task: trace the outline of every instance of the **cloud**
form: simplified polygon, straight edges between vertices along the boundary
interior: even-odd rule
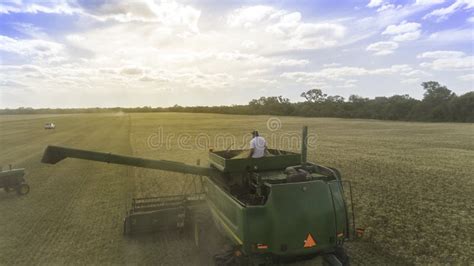
[[[16,13],[20,11],[20,8],[8,5],[0,4],[0,14],[5,14]]]
[[[271,6],[267,6],[257,5],[258,6],[244,7],[235,10],[228,16],[227,21],[228,25],[232,27],[241,27],[250,28],[256,26],[262,22],[275,19],[279,16],[283,15],[284,12],[279,11]]]
[[[393,41],[401,42],[408,41],[416,40],[420,37],[421,33],[420,31],[414,31],[416,32],[411,32],[398,35],[393,37]]]
[[[456,12],[460,10],[468,10],[474,8],[474,1],[470,0],[456,0],[454,3],[444,8],[436,9],[431,12],[423,17],[423,19],[427,19],[432,17],[436,17],[438,22],[446,19],[450,16]]]
[[[399,9],[403,6],[400,6],[402,5],[396,6],[392,4],[384,4],[376,10],[378,11],[376,12],[381,12],[391,9]]]
[[[248,40],[246,40],[242,42],[241,45],[243,48],[251,50],[258,48],[258,46],[254,41]]]
[[[329,63],[327,64],[323,64],[323,67],[326,68],[333,67],[337,67],[341,65],[340,63]]]
[[[440,50],[436,51],[431,51],[422,53],[417,55],[417,58],[431,58],[435,59],[448,58],[457,58],[461,57],[465,55],[464,52],[458,51],[443,51]]]
[[[438,59],[432,62],[432,68],[436,70],[472,70],[474,67],[474,57],[472,56],[467,56],[469,57],[455,58]]]
[[[468,27],[466,28],[460,28],[450,29],[433,33],[429,36],[428,41],[433,42],[437,42],[446,44],[450,43],[467,42],[472,43],[473,37],[473,31],[472,27]]]
[[[463,75],[458,77],[459,80],[466,81],[474,81],[474,73],[470,74]]]
[[[70,35],[66,35],[66,40],[67,40],[73,43],[79,43],[85,41],[85,38],[83,36],[76,34],[68,34]]]
[[[381,6],[383,4],[383,0],[369,0],[371,1],[367,4],[367,8],[368,7],[372,8]]]
[[[260,55],[256,54],[237,52],[239,51],[235,51],[233,52],[227,52],[209,53],[208,56],[211,59],[215,59],[220,60],[237,62],[242,63],[247,63],[256,65],[261,64],[265,64],[270,63],[270,60]]]
[[[368,51],[374,52],[374,55],[385,55],[392,54],[396,48],[397,49],[399,47],[398,43],[389,41],[388,42],[382,41],[384,42],[378,42],[370,44],[366,49]]]
[[[381,12],[392,9],[399,9],[403,7],[400,5],[396,6],[396,5],[386,2],[383,1],[385,0],[370,0],[368,4],[367,3],[367,7],[372,8],[377,8],[377,10],[376,11],[380,13]]]
[[[203,73],[200,71],[194,71],[192,72],[188,72],[173,74],[173,80],[181,82],[180,80],[183,79],[185,84],[192,88],[198,88],[210,90],[221,89],[228,87],[235,77],[226,73]]]
[[[2,79],[1,81],[0,79],[0,87],[15,88],[27,88],[28,86],[22,83],[15,81],[6,79]]]
[[[290,59],[283,59],[276,64],[278,66],[303,66],[308,64],[309,62],[309,61],[304,59],[300,60]]]
[[[231,12],[227,18],[227,25],[231,28],[237,28],[245,29],[253,33],[258,33],[260,39],[264,39],[277,44],[272,47],[278,47],[283,50],[293,49],[297,50],[306,49],[318,49],[336,46],[341,43],[346,34],[346,27],[338,23],[327,22],[311,23],[303,21],[301,13],[297,12],[292,12],[282,9],[278,9],[268,6],[256,5],[258,6],[250,6],[239,8]]]
[[[427,67],[439,71],[459,71],[457,70],[464,71],[462,70],[471,71],[474,67],[474,56],[466,56],[462,53],[457,52],[453,51],[438,51],[431,54],[429,52],[427,55],[424,53],[422,58],[431,58],[435,59],[431,62],[426,62],[419,64],[423,67]],[[453,56],[448,56],[450,54]]]
[[[40,3],[23,3],[19,2],[12,2],[8,4],[0,4],[0,14],[23,13],[31,13],[35,14],[39,13],[54,14],[60,14],[71,15],[77,13],[82,13],[82,9],[74,7],[69,4],[68,1],[37,1]]]
[[[183,27],[194,33],[199,32],[198,26],[198,22],[201,15],[201,11],[196,9],[189,5],[185,5],[174,1],[144,1],[136,0],[134,1],[112,1],[91,9],[86,9],[87,13],[99,20],[114,20],[120,22],[145,22],[158,23],[170,27]]]
[[[435,5],[440,4],[445,2],[445,0],[416,0],[415,5]]]
[[[0,35],[0,51],[17,54],[23,57],[29,58],[40,59],[50,62],[59,61],[63,61],[64,57],[63,54],[64,46],[60,43],[38,39],[16,39],[8,37],[9,36]]]
[[[227,3],[210,8],[201,1],[170,1],[146,0],[126,1],[122,0],[90,2],[58,0],[60,8],[47,1],[37,1],[37,5],[16,3],[8,4],[1,0],[0,12],[28,12],[29,24],[24,22],[23,16],[8,16],[16,22],[6,24],[8,33],[14,32],[16,37],[0,35],[0,80],[15,81],[48,98],[53,105],[57,102],[71,106],[90,105],[132,105],[213,104],[212,98],[224,104],[244,103],[261,93],[285,93],[303,84],[323,88],[351,88],[360,83],[370,97],[381,94],[388,95],[402,82],[419,81],[428,76],[433,69],[458,70],[451,79],[453,87],[463,89],[466,84],[458,77],[468,73],[470,64],[465,63],[467,54],[443,53],[462,45],[448,46],[462,38],[462,42],[472,41],[472,24],[465,24],[462,28],[435,32],[425,40],[418,41],[416,48],[396,42],[419,39],[423,26],[410,19],[427,13],[434,8],[425,0],[401,5],[392,1],[371,1],[374,9],[352,14],[348,17],[332,17],[319,10],[313,14],[294,9],[265,5],[242,6],[238,8]],[[404,49],[413,50],[399,52],[397,56],[360,59],[360,43],[365,43],[368,54],[385,55]],[[63,19],[68,21],[67,25],[46,27],[39,19],[48,19],[53,16],[61,25]],[[390,85],[375,89],[374,77],[391,78]],[[58,100],[61,95],[76,99],[68,103]],[[428,47],[444,47],[446,51],[425,49]],[[436,60],[458,58],[455,63]],[[389,66],[393,62],[406,62],[407,64]],[[4,82],[4,87],[14,87],[13,83]],[[228,91],[235,92],[235,98],[228,97]],[[377,40],[381,32],[386,41]],[[422,63],[423,68],[409,65]],[[28,102],[36,104],[31,96]],[[90,100],[82,100],[86,94]],[[388,62],[388,67],[379,66]]]
[[[386,1],[376,1],[381,4],[377,6],[377,13],[370,16],[357,17],[357,19],[348,22],[347,27],[353,32],[357,32],[357,34],[361,39],[366,38],[376,34],[381,30],[383,31],[388,25],[395,25],[409,18],[418,17],[420,13],[426,13],[426,10],[432,9],[432,5],[428,4],[417,4],[413,1],[410,3],[398,4],[399,0],[396,4]]]
[[[404,41],[409,41],[418,39],[421,33],[420,28],[421,28],[421,24],[412,22],[403,21],[398,25],[391,25],[386,28],[384,32],[382,32],[382,35],[392,35],[393,37],[393,41],[401,42]]]
[[[348,79],[350,80],[345,80],[343,84],[336,87],[346,89],[352,88],[355,88],[356,87],[356,83],[359,81],[354,79]]]
[[[420,83],[420,79],[418,78],[409,78],[401,80],[401,83],[404,84],[415,84]]]
[[[24,65],[0,65],[0,68],[1,72],[17,71],[24,72],[41,72],[41,68],[35,65],[26,64]]]
[[[330,68],[325,68],[319,71],[313,72],[286,72],[281,74],[281,77],[290,79],[294,80],[298,82],[319,82],[327,80],[344,80],[347,78],[375,75],[385,75],[400,74],[406,76],[416,76],[421,74],[425,74],[427,72],[419,72],[411,67],[407,65],[393,65],[388,68],[383,68],[369,69],[361,67],[351,67],[347,66]]]
[[[328,23],[313,24],[309,23],[303,23],[296,27],[294,31],[290,31],[288,34],[290,38],[288,42],[289,47],[296,49],[313,49],[336,46],[340,40],[344,37],[346,31],[345,27],[340,25]]]
[[[48,39],[48,35],[45,33],[43,29],[34,25],[30,23],[11,23],[12,27],[17,31],[29,37],[37,39]]]
[[[270,70],[269,68],[259,68],[255,69],[249,70],[245,72],[245,75],[264,75],[269,74]]]
[[[121,69],[120,73],[126,75],[140,75],[144,73],[144,70],[141,68],[133,66],[128,66]]]
[[[355,83],[359,81],[359,79],[371,79],[374,77],[394,77],[399,78],[401,84],[418,82],[424,78],[431,76],[431,74],[421,70],[415,69],[408,65],[404,64],[402,65],[394,65],[384,68],[372,68],[372,69],[361,67],[354,67],[346,66],[331,68],[325,68],[319,71],[311,72],[285,72],[280,75],[282,78],[287,79],[310,86],[314,86],[322,88],[332,87],[341,88],[351,88],[355,87]]]
[[[406,64],[403,64],[399,65],[393,65],[389,68],[382,68],[374,69],[370,70],[371,75],[372,74],[385,75],[399,73],[406,73],[414,70],[413,69],[411,66],[410,66]]]
[[[431,74],[425,71],[419,70],[412,70],[410,71],[401,73],[402,76],[411,77],[416,77],[427,76],[431,76]]]
[[[201,11],[194,8],[189,5],[185,5],[174,1],[151,1],[145,0],[123,1],[105,1],[101,4],[96,3],[92,8],[88,8],[88,5],[79,5],[83,2],[76,3],[75,1],[59,0],[57,1],[39,1],[38,3],[26,4],[20,3],[0,4],[0,14],[21,13],[35,13],[58,14],[71,15],[78,14],[101,21],[115,21],[124,23],[129,22],[142,22],[157,23],[174,28],[181,28],[190,32],[195,33],[199,32],[198,23],[201,13]]]

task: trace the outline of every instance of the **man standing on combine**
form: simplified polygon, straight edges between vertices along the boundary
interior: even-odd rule
[[[259,136],[259,135],[258,131],[254,130],[252,133],[253,138],[250,142],[250,151],[249,158],[259,158],[264,157],[266,149],[267,149],[266,142],[264,138]]]

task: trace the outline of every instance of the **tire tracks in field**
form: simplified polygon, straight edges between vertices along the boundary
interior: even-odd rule
[[[41,206],[46,210],[38,217],[34,217],[35,222],[29,225],[27,221],[20,220],[22,224],[21,228],[29,228],[29,230],[20,234],[15,240],[14,250],[23,250],[22,256],[10,262],[15,263],[26,263],[32,259],[37,262],[44,262],[48,263],[47,255],[56,252],[50,248],[59,245],[54,245],[65,233],[64,224],[68,225],[69,214],[84,191],[87,187],[86,184],[90,182],[91,176],[86,172],[87,175],[76,178],[71,182],[74,187],[59,194],[55,190],[51,195],[50,187],[45,187],[45,197],[41,197],[39,202],[35,206]],[[89,141],[93,142],[103,138],[106,141],[100,142],[100,146],[109,145],[110,135],[103,136],[103,132],[99,130],[92,130],[96,124],[92,123],[85,126],[83,130],[86,130],[92,133],[87,135],[87,138],[81,139],[74,136],[60,142],[76,145]],[[69,172],[72,170],[82,170],[84,164],[82,161],[78,166],[72,167],[67,167],[67,165],[63,165],[54,173]],[[62,180],[56,175],[48,178],[51,182],[69,183]],[[63,200],[64,204],[56,204],[53,206],[44,206],[48,203],[54,203],[58,195],[62,198],[59,203]],[[111,133],[117,132],[114,126],[108,131]],[[53,184],[52,188],[57,188],[59,184]]]
[[[90,185],[94,185],[104,180],[96,180],[95,175],[100,173],[104,165],[98,163],[91,168],[87,162],[87,170],[81,175],[82,179],[77,189],[74,190],[74,194],[70,199],[67,204],[63,206],[62,214],[60,224],[66,224],[70,226],[74,226],[74,221],[70,218],[75,216],[75,210],[82,205],[78,203],[86,196],[91,196],[87,194]],[[76,227],[74,227],[65,232],[62,230],[55,230],[48,237],[49,241],[36,252],[40,256],[48,251],[51,252],[48,248],[55,247],[60,249],[73,246],[70,239],[81,239],[86,240],[79,234],[84,233]],[[112,138],[111,136],[115,134],[120,134],[122,130],[123,121],[121,121],[120,128],[107,128],[111,134],[104,134],[104,132],[100,132],[100,135],[91,137],[95,142],[99,139],[103,139],[98,146],[97,149],[102,151],[106,147],[110,147],[113,143],[111,142]],[[75,262],[75,260],[66,256],[64,261],[60,261],[59,263],[63,263],[70,264]],[[89,220],[96,219],[101,220],[102,215],[98,217],[94,214],[93,217],[86,218]],[[102,239],[98,232],[96,230],[96,236],[98,239]],[[97,228],[103,227],[103,224],[97,224]],[[84,246],[84,243],[78,243],[78,247]],[[53,253],[61,252],[61,250],[57,250]],[[101,197],[105,195],[97,195]],[[95,228],[91,228],[92,231]]]
[[[42,214],[38,218],[36,215],[37,211],[29,208],[31,203],[40,207],[48,198],[41,197],[36,201],[32,203],[32,197],[35,197],[37,193],[42,191],[42,186],[36,186],[40,184],[35,184],[29,173],[34,170],[27,166],[27,181],[32,188],[32,190],[29,195],[23,198],[19,198],[15,195],[7,195],[2,193],[2,202],[0,202],[0,207],[4,203],[6,204],[2,207],[3,219],[7,219],[0,222],[5,225],[2,228],[9,226],[8,230],[0,234],[0,239],[5,239],[5,243],[9,244],[13,242],[7,240],[7,232],[15,236],[15,241],[13,244],[17,242],[24,242],[28,236],[31,236],[31,231],[36,228],[39,221],[43,220],[47,213]],[[39,152],[35,152],[18,160],[22,162],[22,166],[27,165],[39,165],[39,160],[34,160],[38,162],[33,162],[33,158],[37,157]],[[29,220],[24,219],[25,215],[31,217],[35,217],[33,224],[29,224],[28,226],[24,226]],[[17,219],[19,226],[11,228],[11,224],[8,224],[10,219]],[[75,137],[71,137],[63,141],[68,142]],[[25,228],[30,228],[26,232],[22,230]],[[0,250],[1,251],[5,252],[6,248]],[[17,239],[22,235],[24,238]],[[4,201],[9,200],[8,203]],[[44,184],[45,182],[39,183]]]
[[[68,209],[75,201],[81,190],[84,186],[85,182],[87,182],[87,176],[79,182],[74,190],[70,191],[69,195],[65,195],[61,194],[63,200],[67,199],[66,204],[57,205],[57,203],[52,210],[48,208],[54,206],[44,206],[47,210],[41,215],[25,234],[23,234],[24,237],[17,242],[22,243],[32,243],[32,245],[28,245],[20,248],[28,250],[28,253],[32,255],[30,258],[38,262],[37,254],[45,255],[48,252],[37,252],[48,247],[50,242],[55,240],[54,230],[61,227],[54,225],[61,224],[64,220],[64,211]],[[46,198],[42,198],[42,203],[51,202],[55,202],[47,199],[54,199],[58,196],[57,191],[53,191],[54,194],[47,194]],[[36,236],[33,238],[39,238],[43,240],[40,246],[39,244],[34,242],[28,242],[27,240],[31,238],[31,236]],[[75,139],[72,143],[77,144],[82,142],[85,140],[80,140],[74,137],[71,137],[63,142],[71,143],[70,140]],[[97,130],[94,135],[89,135],[91,139],[96,138]],[[90,129],[92,129],[91,125]]]
[[[40,164],[38,159],[32,160],[36,157],[40,157],[39,155],[44,151],[42,150],[35,149],[35,152],[30,152],[28,156],[22,156],[21,159],[15,159],[18,164],[27,168],[27,180],[31,185],[31,181],[35,181],[37,179],[35,170],[38,170],[38,168],[45,168],[48,166]],[[62,144],[67,143],[71,143],[72,140],[77,139],[77,136],[72,135],[58,143]],[[47,186],[48,184],[47,182],[43,182],[36,185],[32,193],[39,189],[41,192],[42,186]],[[94,125],[89,125],[88,127],[84,127],[83,131],[89,129],[93,128]],[[17,208],[22,206],[9,205],[5,207],[11,206],[13,208]],[[28,199],[28,197],[25,197],[24,200]],[[17,202],[22,202],[21,200]],[[17,166],[17,164],[14,165]],[[46,144],[41,144],[44,145]],[[43,181],[45,180],[40,180]]]

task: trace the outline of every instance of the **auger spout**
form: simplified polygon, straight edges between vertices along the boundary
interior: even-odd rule
[[[106,153],[63,147],[49,145],[45,150],[41,162],[49,164],[55,164],[67,158],[74,158],[109,163],[133,166],[152,169],[189,174],[208,176],[218,174],[217,170],[208,167],[204,167],[189,165],[184,163],[165,160],[160,160],[150,159]]]

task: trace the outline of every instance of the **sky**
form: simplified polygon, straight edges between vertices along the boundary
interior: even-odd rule
[[[0,0],[0,108],[32,107],[37,108],[107,107],[220,105],[243,104],[262,96],[284,96],[293,101],[303,101],[299,94],[310,89],[320,89],[328,95],[373,97],[406,94],[418,99],[423,97],[422,81],[436,80],[459,95],[474,90],[474,0],[422,0],[282,1],[192,0],[174,1],[144,0],[54,0],[50,1]]]

